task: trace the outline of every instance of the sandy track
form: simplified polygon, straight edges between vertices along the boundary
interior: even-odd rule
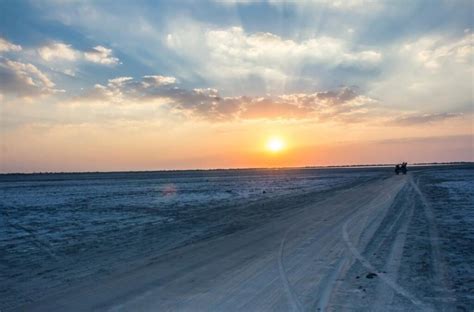
[[[425,299],[400,275],[407,233],[415,208],[415,197],[423,196],[410,175],[409,175],[392,177],[356,186],[333,194],[322,201],[314,202],[310,200],[294,214],[282,216],[256,229],[242,231],[175,250],[157,258],[150,264],[132,272],[84,287],[73,289],[20,309],[31,311],[70,311],[81,310],[136,311],[257,311],[268,310],[279,311],[368,310],[434,310],[433,302]],[[431,249],[434,262],[434,281],[444,294],[445,288],[441,260],[436,245]],[[432,223],[430,235],[437,235]],[[429,219],[429,207],[424,208]],[[436,238],[431,237],[431,241],[435,244]]]

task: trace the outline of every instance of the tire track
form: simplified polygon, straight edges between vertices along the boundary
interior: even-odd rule
[[[292,311],[303,311],[301,303],[291,287],[289,280],[284,268],[282,259],[283,257],[283,252],[286,240],[289,233],[297,224],[294,224],[288,228],[280,244],[278,259],[279,273],[285,289],[285,291],[289,300]]]
[[[388,228],[383,229],[382,236],[383,238],[372,248],[370,249],[377,251],[381,249],[384,244],[385,244],[391,233],[395,230],[395,226],[399,223],[400,219],[405,215],[406,209],[404,205],[403,205],[393,221],[392,221],[388,227]],[[390,217],[393,219],[393,216]]]
[[[404,223],[400,226],[396,232],[394,241],[389,255],[384,268],[391,276],[392,280],[397,281],[403,255],[403,249],[405,245],[408,227],[412,220],[415,206],[414,202],[410,200],[409,206],[402,211],[390,227],[387,233],[390,233],[403,215],[407,214]],[[379,311],[383,311],[393,301],[394,293],[386,284],[379,283],[376,290],[376,300],[374,304],[374,310]],[[409,212],[406,212],[407,208]]]
[[[318,311],[325,311],[328,307],[331,301],[331,296],[341,285],[341,279],[347,271],[349,267],[351,267],[355,260],[350,253],[348,254],[344,247],[345,243],[340,238],[339,234],[343,224],[358,217],[359,219],[359,229],[362,233],[365,228],[372,226],[380,216],[378,216],[369,221],[369,214],[362,215],[360,211],[379,209],[377,205],[374,205],[375,199],[380,198],[380,192],[384,193],[384,185],[389,181],[388,180],[377,186],[381,189],[374,189],[373,193],[362,196],[356,196],[356,198],[351,200],[350,204],[346,201],[343,206],[350,206],[351,208],[349,213],[343,218],[339,222],[334,229],[333,234],[340,242],[340,248],[342,252],[339,256],[335,266],[334,266],[327,272],[326,277],[320,282],[323,284],[323,288],[319,292],[319,298],[316,303],[315,307],[317,307]],[[385,196],[385,200],[391,200],[392,196],[389,194]],[[360,240],[363,234],[359,232],[358,239]],[[377,194],[374,199],[373,194]],[[360,194],[366,194],[364,191]]]
[[[317,304],[317,311],[325,311],[330,301],[333,290],[337,279],[340,275],[344,268],[350,260],[347,256],[346,258],[344,253],[343,253],[337,263],[335,267],[330,274],[324,284],[327,285],[326,286],[321,293],[320,297]]]
[[[363,256],[360,253],[354,245],[350,241],[347,230],[347,226],[348,222],[343,225],[343,238],[346,243],[347,247],[349,250],[365,268],[372,272],[377,272],[377,276],[390,287],[396,292],[401,295],[407,299],[415,305],[421,308],[428,308],[425,304],[394,281],[384,273],[377,269]]]
[[[437,287],[437,291],[441,292],[443,299],[450,298],[449,293],[446,276],[446,270],[441,251],[439,246],[440,238],[436,223],[434,214],[431,205],[426,198],[420,189],[418,185],[419,177],[416,182],[410,176],[410,184],[421,200],[425,217],[428,222],[429,239],[432,255],[432,259],[434,270],[434,281]]]
[[[395,292],[409,300],[413,304],[419,308],[425,310],[430,310],[432,309],[415,296],[401,286],[389,276],[379,270],[366,259],[359,251],[350,240],[347,228],[350,222],[352,222],[358,218],[363,218],[362,214],[367,213],[367,211],[361,211],[353,218],[348,220],[343,224],[342,229],[342,236],[347,248],[358,261],[367,269],[372,272],[377,272],[377,275],[380,279],[382,281]],[[368,212],[370,215],[370,210]]]
[[[303,222],[296,223],[290,226],[285,233],[281,241],[279,250],[278,261],[280,277],[284,285],[285,291],[291,304],[292,310],[300,311],[304,311],[304,308],[302,304],[290,283],[283,263],[283,253],[288,235],[296,226],[309,221],[308,219],[303,219]],[[340,272],[347,262],[346,259],[340,258],[337,263],[336,268],[333,268],[330,272],[328,281],[324,283],[327,286],[323,289],[321,297],[318,301],[319,306],[327,304],[331,295],[334,282],[340,274]],[[325,220],[334,218],[338,215],[340,211],[336,209],[336,210],[329,212],[329,214],[324,216]],[[358,208],[362,206],[366,199],[357,198],[357,202],[356,207]],[[346,194],[361,185],[357,185],[340,192]],[[354,211],[350,211],[344,218],[344,220],[352,215],[356,209]],[[317,204],[321,205],[324,204],[330,199],[326,199]],[[321,224],[320,218],[322,216],[318,216],[317,222],[312,224]],[[337,237],[336,232],[336,228],[334,231],[334,237]],[[294,266],[300,264],[295,262]],[[319,237],[318,242],[323,238]],[[325,236],[330,233],[324,233]]]

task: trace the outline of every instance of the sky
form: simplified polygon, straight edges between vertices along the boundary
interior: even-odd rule
[[[412,162],[474,161],[473,107],[473,2],[469,0],[376,1],[372,0],[258,1],[75,1],[71,0],[35,1],[0,0],[0,172],[101,171],[343,165]],[[279,148],[275,151],[267,146],[276,140]]]

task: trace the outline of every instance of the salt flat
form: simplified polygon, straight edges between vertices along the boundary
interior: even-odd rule
[[[34,223],[22,224],[14,213],[12,189],[5,188],[2,219],[8,232],[2,232],[2,243],[8,247],[12,240],[30,247],[39,254],[28,261],[32,267],[17,267],[19,251],[11,248],[1,254],[2,293],[9,296],[1,298],[2,309],[25,311],[82,311],[93,310],[116,311],[291,311],[436,311],[472,310],[474,303],[472,295],[474,256],[470,243],[474,239],[473,192],[473,166],[448,167],[413,168],[408,175],[394,176],[390,169],[382,168],[284,171],[222,176],[183,176],[183,181],[198,179],[206,185],[213,180],[218,196],[204,196],[199,200],[179,199],[179,191],[185,187],[176,182],[176,177],[168,177],[168,181],[147,181],[148,192],[155,187],[161,186],[157,205],[139,206],[147,212],[134,213],[127,209],[111,220],[110,212],[119,210],[116,202],[110,203],[104,217],[118,228],[103,225],[73,240],[74,252],[66,253],[72,246],[54,242],[53,235],[42,234]],[[94,211],[93,205],[107,206],[107,200],[89,200],[88,212]],[[99,222],[100,217],[82,216],[81,222]],[[11,188],[25,182],[4,181],[3,185]],[[123,204],[128,207],[137,203],[140,196]],[[109,249],[106,241],[89,238],[95,235],[102,236],[109,241]],[[144,185],[133,183],[136,192],[143,191]],[[112,180],[101,187],[113,188],[116,183]],[[54,219],[47,218],[41,222],[54,225]],[[241,195],[232,181],[239,180]],[[244,181],[253,181],[252,187],[246,187]],[[35,261],[44,268],[35,271]],[[189,200],[189,206],[182,206],[182,200]],[[203,194],[192,189],[196,198]]]

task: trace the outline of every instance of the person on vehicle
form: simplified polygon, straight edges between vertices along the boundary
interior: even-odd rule
[[[407,173],[407,163],[405,162],[403,162],[401,166],[401,170],[404,175]]]
[[[396,164],[395,169],[395,173],[398,175],[400,171],[400,164]]]

